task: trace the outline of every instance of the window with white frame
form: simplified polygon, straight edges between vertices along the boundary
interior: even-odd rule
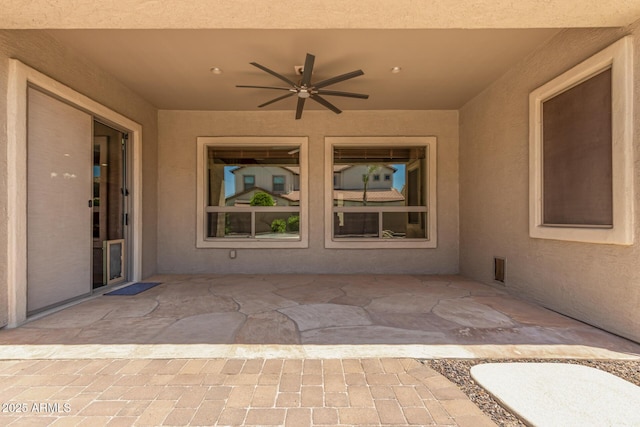
[[[306,154],[307,138],[293,137],[274,138],[212,137],[199,137],[198,142],[198,230],[197,247],[249,247],[254,248],[307,247],[307,165]]]
[[[633,49],[631,37],[625,37],[533,91],[530,95],[530,222],[530,237],[593,243],[631,245],[634,237],[633,191]]]
[[[362,248],[381,247],[414,248],[432,248],[437,246],[436,223],[436,137],[326,137],[325,142],[325,174],[329,181],[325,188],[332,189],[325,194],[325,246],[331,248]]]

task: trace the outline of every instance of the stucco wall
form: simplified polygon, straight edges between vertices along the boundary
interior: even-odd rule
[[[339,115],[324,111],[306,111],[302,120],[296,121],[292,111],[226,112],[159,111],[159,136],[158,269],[162,273],[394,273],[456,273],[458,269],[458,115],[456,111],[349,111]],[[375,136],[402,135],[407,136],[430,135],[438,137],[438,249],[341,250],[324,248],[324,210],[323,201],[324,181],[324,138],[328,136]],[[196,249],[196,137],[201,136],[305,136],[309,136],[310,202],[310,236],[308,249],[276,249],[264,250],[238,249],[236,259],[229,258],[227,249]]]
[[[143,251],[143,277],[156,272],[156,207],[157,109],[118,82],[112,77],[76,55],[41,31],[0,31],[0,201],[0,270],[0,326],[6,325],[7,316],[7,217],[6,202],[7,198],[6,151],[7,138],[6,131],[6,95],[7,91],[9,58],[15,58],[58,81],[124,115],[143,125],[143,157],[144,161],[143,180],[144,193],[143,200],[144,229],[143,234],[144,246]]]
[[[528,95],[533,90],[629,33],[634,35],[635,57],[634,136],[635,164],[638,165],[640,127],[638,95],[640,91],[640,32],[637,24],[626,29],[565,30],[506,74],[460,110],[460,218],[461,274],[489,283],[493,280],[493,256],[507,257],[506,286],[514,292],[552,309],[623,336],[640,341],[640,232],[639,210],[636,202],[636,244],[630,247],[533,239],[528,236]],[[635,201],[640,199],[640,168],[635,169]]]

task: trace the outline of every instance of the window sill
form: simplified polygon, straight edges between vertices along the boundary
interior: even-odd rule
[[[419,239],[413,239],[409,240],[401,239],[375,239],[373,242],[372,239],[325,239],[325,248],[332,249],[432,249],[437,247],[437,241],[433,240]]]
[[[549,226],[530,224],[530,238],[578,242],[598,244],[612,244],[629,246],[633,244],[633,235],[629,234],[625,229],[620,227],[616,228],[607,227],[607,228],[566,227],[559,226]]]
[[[304,239],[261,239],[237,238],[227,239],[219,238],[221,239],[209,240],[199,240],[196,244],[196,248],[203,249],[209,248],[228,249],[303,249],[308,248],[308,242]]]

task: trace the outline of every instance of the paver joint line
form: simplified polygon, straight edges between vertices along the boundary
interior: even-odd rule
[[[356,374],[365,379],[370,370],[379,375],[396,377],[407,372],[404,367],[414,366],[397,360],[377,359],[355,359],[345,363],[337,359],[308,364],[308,368],[318,372],[318,368],[326,368],[326,375],[309,374],[322,381],[316,385],[302,385],[304,364],[292,361],[281,377],[295,380],[296,391],[282,391],[279,383],[264,385],[259,384],[261,377],[272,375],[273,367],[285,365],[261,360],[253,362],[248,374],[241,373],[247,362],[239,359],[202,361],[195,359],[185,359],[179,364],[150,362],[145,364],[127,365],[126,373],[119,373],[120,368],[116,365],[111,373],[106,369],[113,364],[111,360],[102,360],[95,368],[102,371],[101,379],[105,386],[97,387],[91,382],[74,390],[69,400],[72,410],[68,415],[56,417],[73,423],[72,418],[80,417],[87,422],[106,424],[115,418],[133,425],[308,425],[362,426],[367,425],[427,425],[443,421],[455,427],[455,417],[432,412],[433,401],[423,399],[417,387],[428,387],[410,384],[378,385],[363,384],[347,385],[348,375],[344,373],[344,366],[358,366],[364,369]],[[70,386],[64,385],[25,387],[22,392],[32,391],[30,398],[48,398]],[[0,377],[11,371],[13,377],[26,379],[39,374],[30,371],[28,366],[19,371],[12,370],[12,366],[0,364]],[[149,365],[156,366],[159,371],[176,371],[160,384],[140,385],[144,381],[153,382],[158,378],[149,372]],[[66,371],[60,376],[71,375],[79,377],[93,376],[95,371],[83,373],[80,367],[77,372]],[[224,378],[217,384],[206,384],[207,375],[220,375]],[[257,380],[252,384],[244,384],[243,378]],[[380,372],[379,368],[387,366],[392,373]],[[46,391],[44,397],[32,390]],[[342,391],[329,391],[326,386],[333,387]],[[441,406],[439,411],[448,414]],[[42,368],[33,364],[34,370]],[[220,374],[208,374],[209,370]]]

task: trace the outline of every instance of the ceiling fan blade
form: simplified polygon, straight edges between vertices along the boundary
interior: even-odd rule
[[[270,74],[287,83],[292,86],[296,86],[296,84],[292,81],[286,77],[274,71],[273,71],[266,67],[255,62],[251,62],[250,64]]]
[[[296,111],[296,115],[295,119],[297,120],[301,118],[304,106],[306,99],[304,98],[298,98],[298,101]]]
[[[262,104],[258,106],[258,108],[262,108],[263,107],[279,101],[295,95],[295,92],[293,92],[273,99]]]
[[[346,80],[359,76],[363,75],[365,73],[361,70],[358,70],[347,73],[331,78],[324,80],[313,85],[316,88],[320,88],[324,87]]]
[[[364,94],[354,93],[339,91],[323,90],[321,89],[316,92],[321,95],[338,96],[355,98],[364,99],[368,99],[369,95]]]
[[[340,114],[342,111],[332,104],[320,96],[316,94],[314,94],[309,97],[337,114]]]
[[[303,72],[301,82],[301,86],[309,86],[311,82],[311,78],[315,59],[314,55],[307,53],[304,66],[303,67]]]
[[[268,89],[283,90],[290,91],[294,89],[290,88],[282,87],[264,86],[244,85],[236,85],[236,87],[241,88],[249,88],[264,89]]]

